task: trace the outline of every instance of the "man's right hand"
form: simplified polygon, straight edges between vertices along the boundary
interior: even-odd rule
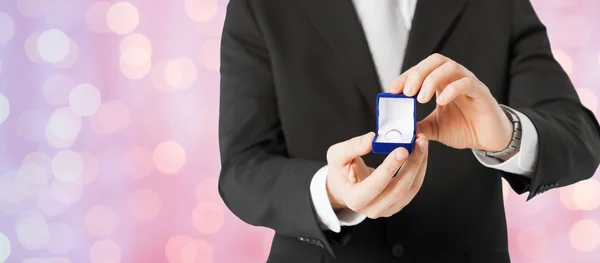
[[[415,142],[416,146],[410,157],[407,150],[401,147],[389,154],[381,165],[375,169],[366,166],[361,156],[368,154],[371,150],[371,143],[375,133],[370,133],[341,142],[330,147],[327,153],[328,171],[326,186],[331,204],[335,211],[347,208],[373,219],[381,217],[390,217],[410,203],[422,186],[427,167],[428,147],[428,139],[423,135],[418,135]]]

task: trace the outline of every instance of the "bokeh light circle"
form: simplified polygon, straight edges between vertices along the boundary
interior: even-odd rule
[[[153,160],[155,168],[162,173],[167,174],[175,174],[179,172],[186,163],[186,153],[182,146],[178,143],[173,141],[166,141],[159,144],[155,149],[153,155]]]
[[[56,153],[52,159],[51,166],[52,172],[55,178],[63,182],[69,183],[78,181],[81,177],[83,172],[83,161],[80,155],[76,152],[69,150],[64,150]]]
[[[167,242],[165,246],[165,255],[169,263],[178,263],[183,262],[182,255],[182,250],[192,238],[188,236],[184,235],[177,235],[170,238]]]
[[[192,239],[187,242],[184,246],[181,251],[182,262],[199,263],[212,263],[214,258],[214,248],[207,241],[199,239]]]
[[[66,74],[57,73],[47,78],[42,87],[42,90],[44,97],[49,104],[53,106],[63,106],[69,104],[69,95],[74,85],[73,81]]]
[[[91,263],[121,263],[122,257],[121,253],[121,249],[117,243],[110,239],[103,239],[95,242],[92,246],[90,250],[90,254],[89,256]]]
[[[75,238],[73,230],[69,226],[64,223],[60,222],[53,222],[48,224],[50,232],[50,238],[48,243],[46,244],[45,249],[52,254],[57,255],[63,255],[69,252],[73,248]]]
[[[209,177],[204,179],[197,185],[195,193],[197,202],[201,202],[207,200],[221,200],[218,190],[219,177]]]
[[[538,258],[546,254],[549,247],[549,239],[548,234],[545,228],[541,226],[536,225],[536,226],[527,227],[521,230],[517,237],[517,245],[520,252],[524,255],[530,258]]]
[[[137,8],[129,2],[119,2],[112,5],[107,12],[106,19],[108,26],[114,33],[123,35],[131,33],[139,24],[139,14]]]
[[[112,5],[109,1],[94,1],[90,6],[87,11],[85,16],[85,20],[88,28],[94,32],[99,33],[109,33],[110,29],[106,21],[107,14]]]
[[[596,250],[600,247],[600,226],[592,220],[586,219],[575,222],[571,228],[569,233],[570,243],[573,248],[579,251],[584,252],[590,252]]]
[[[113,209],[106,205],[97,205],[90,208],[87,212],[84,217],[85,225],[88,232],[92,235],[98,237],[107,237],[113,233],[117,226],[117,214]]]
[[[178,57],[168,61],[165,66],[164,77],[166,82],[172,90],[177,90],[188,89],[194,84],[197,79],[198,74],[195,63],[190,59],[186,57]]]
[[[62,31],[57,29],[51,29],[44,32],[39,36],[37,44],[37,49],[39,54],[42,59],[48,62],[53,63],[57,63],[61,61],[66,58],[69,53],[70,49],[70,40],[68,36]]]
[[[28,211],[21,215],[17,220],[17,224],[16,229],[17,237],[21,245],[25,248],[29,250],[35,250],[42,249],[48,242],[50,238],[50,230],[46,222],[45,217],[41,213],[33,211]]]
[[[0,124],[3,124],[8,118],[10,114],[10,103],[6,96],[1,93],[0,94]]]
[[[45,26],[50,28],[54,28],[66,31],[72,30],[79,23],[78,18],[79,10],[75,6],[72,0],[53,0],[45,16]]]
[[[592,32],[591,26],[589,21],[583,16],[576,14],[567,16],[562,19],[555,30],[557,31],[557,35],[559,39],[564,46],[574,48],[581,47],[586,45],[590,39]]]
[[[56,217],[61,215],[68,209],[68,205],[63,203],[56,199],[52,192],[51,188],[46,188],[38,195],[37,204],[39,210],[49,217]]]
[[[91,122],[92,128],[96,133],[101,134],[111,134],[117,132],[126,128],[129,124],[131,120],[130,112],[128,107],[123,102],[116,100],[111,100],[103,103],[100,108],[91,118]]]
[[[56,68],[61,69],[66,69],[72,67],[77,61],[79,54],[79,48],[76,42],[72,39],[70,39],[70,47],[69,52],[65,58],[59,62],[53,64]]]
[[[0,45],[2,45],[8,43],[12,38],[14,34],[15,30],[15,25],[13,19],[7,13],[1,12],[0,13]]]
[[[67,183],[56,179],[51,182],[50,187],[51,191],[53,195],[56,199],[64,204],[72,204],[78,201],[81,197],[84,189],[83,184],[79,181]]]
[[[576,183],[573,187],[572,192],[573,198],[573,202],[578,208],[582,210],[591,211],[600,208],[600,182],[594,178],[590,178],[590,179]]]
[[[12,181],[13,178],[16,173],[11,171],[5,174],[1,174],[0,179],[6,178],[6,182],[0,181],[0,201],[9,204],[18,204],[25,200],[27,196],[18,186],[16,182]]]
[[[97,88],[90,84],[81,84],[74,87],[71,91],[69,97],[69,103],[71,108],[74,112],[80,116],[91,116],[100,108],[101,104],[101,96],[100,92]]]
[[[210,20],[214,18],[218,10],[218,0],[185,0],[185,9],[186,13],[192,20],[201,22]]]
[[[140,146],[136,146],[127,150],[125,153],[124,162],[124,173],[134,178],[139,179],[147,177],[152,171],[153,167],[152,152],[149,150]]]
[[[574,185],[568,185],[570,186],[561,187],[559,190],[559,198],[561,202],[564,207],[570,210],[579,210],[579,209],[578,205],[574,202],[573,195],[573,189]]]
[[[586,88],[577,88],[576,90],[583,105],[589,109],[590,111],[594,112],[597,110],[598,106],[598,98],[595,93],[591,90]]]
[[[160,211],[161,207],[161,201],[159,195],[155,192],[152,189],[139,189],[132,193],[129,197],[128,202],[128,206],[131,216],[135,219],[144,221],[146,220],[150,220],[156,217]]]
[[[204,67],[210,70],[215,71],[219,71],[220,65],[220,39],[211,39],[206,41],[205,41],[201,48],[200,58]]]
[[[224,212],[222,208],[218,203],[211,201],[205,201],[197,204],[197,205],[192,212],[192,223],[195,229],[199,232],[205,234],[214,234],[220,230],[224,223]]]
[[[17,118],[15,127],[15,131],[18,136],[26,141],[31,142],[42,142],[45,138],[45,126],[49,119],[51,113],[37,109],[32,109],[23,111]]]
[[[46,126],[45,131],[46,138],[49,144],[57,148],[68,148],[75,142],[81,130],[82,124],[81,117],[79,116],[68,107],[63,107],[54,111],[49,120]]]
[[[30,196],[34,196],[38,194],[46,188],[48,183],[50,179],[50,176],[47,170],[39,164],[34,162],[24,162],[20,168],[15,175],[15,182],[18,189],[23,193]]]
[[[83,163],[82,182],[85,184],[89,184],[95,181],[99,174],[99,159],[90,153],[84,151],[79,154],[82,159]]]
[[[553,55],[554,57],[562,67],[568,75],[572,74],[573,70],[573,64],[572,60],[569,55],[565,52],[564,51],[555,49],[556,50],[552,50]]]
[[[41,32],[35,32],[31,34],[26,38],[24,46],[25,52],[29,60],[35,63],[40,64],[44,63],[44,61],[40,55],[39,55],[37,47],[39,37],[41,34]]]
[[[0,262],[5,262],[11,254],[11,243],[7,236],[0,232]]]
[[[44,15],[47,11],[50,5],[51,1],[52,0],[17,0],[16,3],[17,3],[17,7],[21,14],[26,17],[38,17]]]

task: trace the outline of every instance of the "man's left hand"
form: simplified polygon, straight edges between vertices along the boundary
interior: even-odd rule
[[[436,95],[436,109],[427,117],[418,123],[418,132],[423,134],[428,138],[439,142],[450,147],[460,149],[469,148],[490,151],[501,151],[509,145],[513,130],[513,125],[490,92],[486,85],[476,78],[474,74],[458,63],[440,54],[435,54],[430,56],[402,74],[396,79],[390,88],[390,93],[396,94],[403,93],[408,96],[417,96],[418,103],[427,103]]]

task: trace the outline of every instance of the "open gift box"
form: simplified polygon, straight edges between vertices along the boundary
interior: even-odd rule
[[[398,147],[403,147],[407,149],[409,154],[413,151],[416,134],[416,99],[402,94],[381,93],[376,96],[377,103],[376,118],[377,125],[372,145],[372,152],[378,154],[388,154]]]

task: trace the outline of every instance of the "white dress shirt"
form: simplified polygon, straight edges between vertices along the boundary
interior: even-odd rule
[[[408,33],[411,26],[417,0],[352,0],[364,29],[365,33],[382,86],[386,87],[398,74],[403,61],[404,50],[395,50],[389,48],[390,41],[395,46],[405,47]],[[531,120],[523,114],[513,109],[504,106],[502,107],[513,112],[519,116],[522,126],[522,134],[520,151],[516,155],[503,162],[472,151],[476,158],[482,165],[503,171],[526,176],[530,176],[535,170],[538,152],[538,134]],[[316,212],[322,229],[340,233],[341,226],[357,225],[367,217],[348,209],[335,213],[331,206],[326,188],[326,181],[329,169],[324,165],[314,176],[310,185],[310,190],[313,203]],[[389,16],[382,17],[380,12],[396,12],[397,15],[392,14],[393,19],[388,19]],[[398,43],[392,41],[404,41]],[[381,23],[392,23],[385,25]]]

